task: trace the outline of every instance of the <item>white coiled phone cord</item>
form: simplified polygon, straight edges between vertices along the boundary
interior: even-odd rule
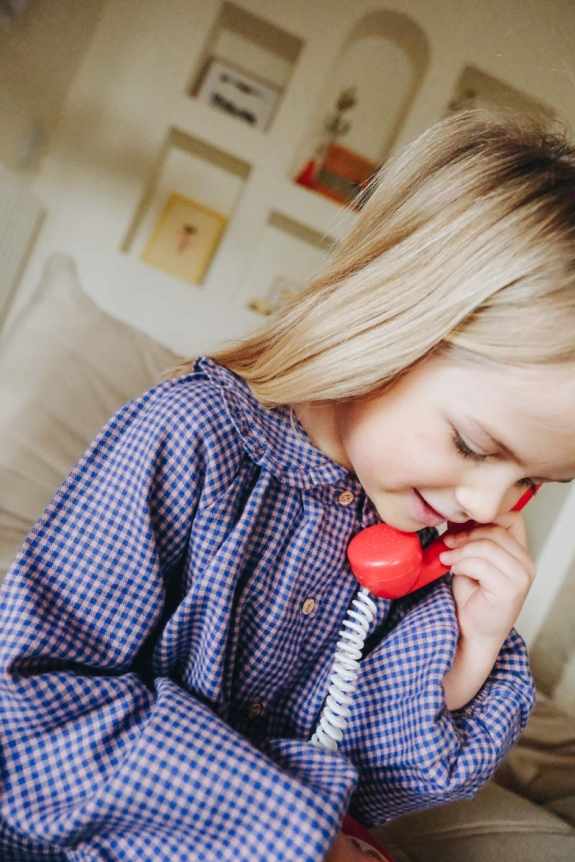
[[[328,696],[323,708],[318,725],[311,740],[312,745],[332,751],[336,751],[348,721],[361,659],[366,636],[375,614],[376,606],[366,588],[361,587],[347,612],[340,635],[334,660]]]

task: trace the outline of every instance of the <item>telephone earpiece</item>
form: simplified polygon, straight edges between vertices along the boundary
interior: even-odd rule
[[[368,527],[356,535],[349,544],[347,554],[353,572],[358,582],[372,594],[385,599],[397,599],[429,583],[445,574],[449,569],[439,561],[439,554],[447,549],[441,538],[435,540],[424,552],[421,547],[417,533],[402,532],[383,523]]]
[[[348,558],[352,569],[359,583],[371,593],[381,598],[396,599],[412,592],[432,582],[448,572],[450,568],[441,563],[438,556],[448,549],[440,536],[423,551],[416,533],[402,532],[382,523],[374,525],[363,530],[352,539],[348,547]],[[537,491],[529,488],[516,504],[513,510],[520,511]],[[464,524],[449,524],[447,533],[453,533],[476,526],[475,522],[469,521]]]

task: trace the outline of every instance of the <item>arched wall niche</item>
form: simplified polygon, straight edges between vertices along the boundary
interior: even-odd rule
[[[393,10],[374,10],[363,17],[353,26],[344,42],[332,69],[328,84],[323,93],[313,122],[305,137],[296,171],[300,183],[302,166],[315,158],[315,168],[327,158],[327,170],[331,173],[330,148],[334,144],[340,160],[350,153],[350,172],[362,171],[361,162],[365,163],[364,172],[381,163],[391,150],[428,67],[430,55],[429,43],[421,27],[408,16]],[[326,123],[337,112],[336,105],[341,93],[351,89],[355,90],[355,105],[341,113],[343,124],[349,128],[342,134],[331,135]],[[338,199],[336,178],[333,194],[329,194],[320,184],[315,187],[311,170],[301,183]],[[361,186],[360,174],[349,179]],[[347,197],[352,197],[354,183],[351,182]],[[344,190],[339,199],[346,199]]]

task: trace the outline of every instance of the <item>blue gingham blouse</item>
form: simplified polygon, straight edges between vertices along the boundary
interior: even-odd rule
[[[376,598],[377,612],[345,737],[337,755],[309,745],[325,697],[339,630],[357,586],[344,553],[352,535],[379,519],[357,480],[314,448],[288,408],[269,410],[258,404],[243,381],[204,357],[189,375],[160,384],[113,416],[66,480],[25,542],[2,589],[0,608],[0,859],[5,860],[300,860],[322,860],[348,807],[366,825],[378,824],[403,813],[472,795],[488,778],[523,728],[534,699],[524,643],[512,632],[487,682],[472,702],[456,713],[447,711],[441,684],[456,649],[458,630],[448,578],[395,603]]]

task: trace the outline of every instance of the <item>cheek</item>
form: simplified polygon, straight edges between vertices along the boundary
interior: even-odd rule
[[[360,481],[372,487],[375,482],[394,488],[438,485],[453,479],[452,474],[460,465],[457,454],[453,452],[451,437],[444,424],[440,426],[426,423],[424,415],[418,414],[417,424],[413,418],[389,412],[384,416],[354,416],[345,429],[343,440],[347,454]]]
[[[459,456],[454,447],[451,428],[445,420],[432,417],[428,419],[423,412],[419,418],[419,424],[412,429],[411,433],[404,433],[404,439],[409,442],[414,457],[421,459],[441,461],[444,465],[448,460],[454,459],[458,460]]]
[[[372,484],[374,480],[379,480],[391,485],[410,483],[410,479],[432,477],[437,471],[438,460],[433,457],[433,450],[430,446],[429,435],[422,433],[410,438],[400,433],[396,435],[370,431],[369,433],[354,435],[348,442],[348,454],[359,477]]]

